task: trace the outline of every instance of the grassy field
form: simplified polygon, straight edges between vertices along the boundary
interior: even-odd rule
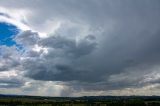
[[[133,98],[129,99],[98,99],[98,97],[93,99],[94,98],[84,99],[86,98],[81,99],[83,98],[45,98],[37,97],[39,98],[29,97],[0,97],[0,106],[160,106],[160,100],[158,99],[144,100],[146,99],[137,99]]]

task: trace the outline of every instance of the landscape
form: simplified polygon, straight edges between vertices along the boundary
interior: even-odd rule
[[[30,96],[18,95],[20,96],[14,95],[0,95],[0,106],[160,106],[160,96],[93,96],[75,97],[50,97],[34,96]]]

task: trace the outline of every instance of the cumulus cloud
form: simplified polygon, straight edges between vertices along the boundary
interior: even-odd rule
[[[86,71],[78,67],[74,67],[74,62],[75,62],[79,59],[91,54],[96,48],[96,46],[95,37],[92,35],[88,35],[85,37],[81,39],[79,39],[76,43],[76,39],[66,38],[68,37],[63,37],[59,35],[54,35],[52,36],[47,38],[39,39],[41,40],[36,39],[37,43],[33,42],[37,45],[38,45],[41,50],[39,51],[34,51],[36,50],[32,48],[27,50],[26,53],[27,57],[24,56],[25,59],[22,62],[22,64],[24,68],[25,71],[26,69],[27,76],[28,76],[34,79],[41,80],[54,80],[58,81],[58,80],[62,81],[69,80],[77,80],[73,78],[78,78],[83,77],[83,74]],[[32,40],[29,39],[25,42],[29,42],[26,44],[31,44],[32,46],[33,47],[32,43],[30,43],[34,38],[30,39]],[[33,38],[34,34],[34,33],[30,34],[29,32],[28,38],[30,36],[32,36]],[[16,37],[17,41],[19,38],[20,37]],[[81,72],[82,75],[80,76],[79,76]],[[33,60],[33,56],[34,54],[34,58]],[[24,42],[23,42],[24,44],[26,43]],[[69,76],[73,75],[72,76],[72,77]],[[23,38],[23,33],[22,36]],[[17,35],[20,36],[22,35]],[[33,71],[34,69],[34,73]],[[64,80],[63,78],[64,76]]]
[[[0,46],[0,60],[1,58],[0,65],[0,71],[9,71],[11,69],[18,67],[19,63],[19,54],[16,49],[17,49],[15,46],[11,47],[4,46]]]

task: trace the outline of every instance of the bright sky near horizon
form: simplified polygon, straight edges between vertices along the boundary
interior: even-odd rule
[[[116,95],[160,95],[160,33],[160,0],[103,0],[14,0],[10,1],[6,0],[0,0],[0,94],[13,94],[30,95],[53,96],[65,96]]]

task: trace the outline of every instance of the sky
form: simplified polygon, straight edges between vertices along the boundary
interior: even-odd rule
[[[122,95],[126,96],[131,95],[160,95],[160,32],[160,0],[14,0],[10,1],[6,0],[0,0],[0,94],[13,94],[24,95],[72,97],[75,96],[92,96],[109,95],[118,96]]]
[[[16,27],[16,26],[5,23],[0,23],[0,35],[1,33],[0,40],[0,45],[2,45],[11,46],[15,44],[16,43],[12,40],[12,36],[16,35],[17,33],[18,35],[18,31]]]

